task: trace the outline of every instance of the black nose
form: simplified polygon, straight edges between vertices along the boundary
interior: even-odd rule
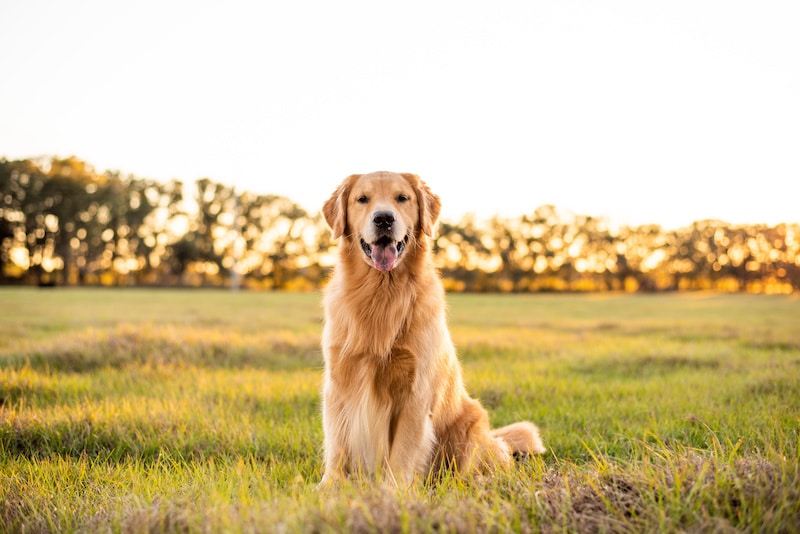
[[[373,214],[373,222],[378,229],[386,230],[390,229],[395,220],[394,214],[390,211],[378,211]]]

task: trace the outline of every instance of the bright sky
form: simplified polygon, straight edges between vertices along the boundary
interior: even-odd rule
[[[458,219],[463,214],[519,216],[547,203],[575,213],[607,217],[619,224],[658,223],[672,229],[702,218],[719,218],[736,224],[800,220],[800,1],[514,1],[281,1],[227,2],[140,0],[135,2],[19,0],[0,3],[0,155],[14,159],[41,155],[78,156],[101,170],[112,169],[160,180],[209,178],[255,192],[282,194],[315,213],[342,178],[351,173],[390,170],[418,173],[443,199],[445,217]]]

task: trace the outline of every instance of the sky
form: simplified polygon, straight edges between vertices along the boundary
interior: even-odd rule
[[[657,224],[674,229],[708,217],[736,224],[800,222],[800,1],[784,1],[505,1],[262,1],[254,2],[58,0],[0,0],[0,157],[77,156],[96,167],[159,180],[207,178],[253,192],[285,195],[315,213],[347,174],[386,170],[418,173],[443,200],[443,217],[456,220],[465,214],[517,217],[549,203],[568,213],[605,217],[615,224]]]

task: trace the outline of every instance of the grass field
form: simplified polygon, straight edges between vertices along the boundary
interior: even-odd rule
[[[707,531],[800,532],[800,299],[796,296],[681,294],[659,295],[450,295],[451,330],[462,358],[467,386],[486,405],[496,426],[525,418],[539,423],[549,452],[484,480],[449,478],[399,491],[359,480],[334,491],[318,491],[322,435],[319,411],[321,307],[319,295],[180,290],[40,289],[0,289],[0,532],[372,532],[479,531],[588,532]]]

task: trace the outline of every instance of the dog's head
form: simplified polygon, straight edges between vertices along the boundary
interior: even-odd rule
[[[352,175],[345,179],[323,206],[323,213],[333,232],[334,239],[342,236],[360,246],[364,262],[383,272],[391,271],[401,262],[410,242],[416,243],[423,233],[430,236],[439,214],[441,205],[440,200],[417,175],[405,173],[378,172],[364,175]]]

